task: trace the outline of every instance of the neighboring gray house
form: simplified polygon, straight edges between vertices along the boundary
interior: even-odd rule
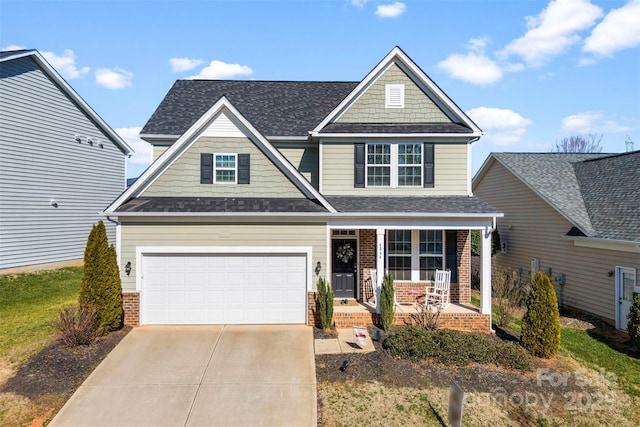
[[[620,329],[625,329],[633,291],[640,292],[637,273],[640,268],[640,150],[621,154],[513,153],[491,153],[473,180],[473,192],[503,212],[506,216],[497,223],[504,250],[494,258],[497,266],[523,272],[526,276],[538,268],[552,277],[560,303],[597,315],[613,323]]]
[[[134,152],[85,102],[36,50],[0,51],[0,273],[59,266],[74,260],[82,259],[87,237],[92,225],[101,219],[100,212],[125,189],[126,158]],[[111,243],[116,243],[116,226],[105,220]]]

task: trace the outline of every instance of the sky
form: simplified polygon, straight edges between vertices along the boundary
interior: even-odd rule
[[[137,153],[128,160],[127,177],[137,177],[150,163],[150,145],[136,137],[176,79],[197,78],[259,80],[305,80],[360,81],[398,44],[429,77],[484,131],[484,136],[473,145],[472,166],[474,174],[491,152],[549,152],[557,140],[574,135],[601,134],[603,152],[625,152],[631,140],[635,150],[640,149],[640,0],[525,0],[403,0],[205,1],[128,1],[0,0],[0,50],[38,49],[85,101],[134,148]]]

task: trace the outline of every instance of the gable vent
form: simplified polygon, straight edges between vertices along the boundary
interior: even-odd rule
[[[385,87],[385,104],[386,108],[404,108],[404,84],[387,84]]]

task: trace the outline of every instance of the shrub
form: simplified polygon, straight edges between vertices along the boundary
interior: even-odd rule
[[[517,310],[520,306],[526,294],[524,286],[515,274],[509,275],[505,271],[495,270],[492,274],[493,281],[492,285],[493,291],[493,305],[498,325],[502,327],[507,327],[515,316]]]
[[[484,364],[493,364],[508,368],[522,370],[532,370],[533,362],[531,356],[518,344],[500,341],[493,337],[489,336],[444,329],[430,331],[416,325],[395,328],[393,332],[383,341],[383,348],[395,357],[417,361],[432,359],[443,364],[463,366],[473,362]]]
[[[72,305],[59,310],[57,318],[52,321],[52,325],[58,332],[63,343],[68,346],[87,345],[94,341],[98,326],[98,314],[95,307],[88,305]]]
[[[521,340],[524,347],[534,356],[545,358],[549,358],[558,353],[560,345],[560,329],[558,305],[555,291],[548,276],[538,271],[534,276],[529,294],[526,300],[526,304],[527,310],[522,320],[521,331]]]
[[[439,318],[443,310],[441,305],[437,305],[436,307],[430,306],[425,305],[421,305],[421,309],[416,313],[410,314],[411,321],[415,324],[424,328],[428,330],[434,330],[438,329],[439,325]]]
[[[384,276],[382,286],[380,297],[380,306],[382,326],[385,331],[390,331],[391,327],[393,326],[395,314],[395,293],[393,281],[393,276],[389,274]]]
[[[630,311],[628,315],[628,319],[627,330],[632,341],[632,345],[640,345],[640,293],[634,293],[632,305]]]
[[[93,226],[88,238],[84,256],[84,266],[79,299],[80,305],[90,305],[96,308],[98,314],[99,332],[104,334],[121,327],[123,318],[122,291],[119,269],[117,263],[117,255],[114,247],[109,245],[104,223],[102,221]]]
[[[318,281],[318,300],[320,313],[320,317],[321,327],[324,329],[330,328],[332,323],[333,313],[334,293],[332,289],[326,282],[325,277],[320,277]]]

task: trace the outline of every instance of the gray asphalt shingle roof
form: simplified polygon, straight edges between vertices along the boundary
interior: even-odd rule
[[[471,214],[500,213],[497,209],[475,196],[426,196],[422,197],[400,196],[374,196],[370,197],[356,196],[329,196],[326,200],[340,212],[363,213],[369,212],[386,213],[410,213],[443,214],[458,213]]]
[[[331,123],[324,127],[320,132],[321,134],[326,133],[420,133],[473,133],[472,129],[460,124],[454,123],[395,123],[391,124],[375,123],[343,123],[338,122]]]
[[[569,220],[587,236],[601,238],[640,241],[640,161],[640,151],[615,155],[597,153],[491,153],[495,158]]]
[[[134,198],[119,207],[115,212],[151,212],[174,213],[210,213],[214,212],[235,213],[240,212],[251,213],[276,212],[280,213],[287,212],[327,212],[325,208],[313,200],[300,198],[296,199],[286,198],[237,198],[195,197],[155,197],[151,198]]]
[[[194,123],[217,101],[224,95],[264,136],[305,136],[312,130],[357,86],[359,82],[274,81],[211,80],[180,80],[176,81],[142,130],[141,134],[181,135]]]

